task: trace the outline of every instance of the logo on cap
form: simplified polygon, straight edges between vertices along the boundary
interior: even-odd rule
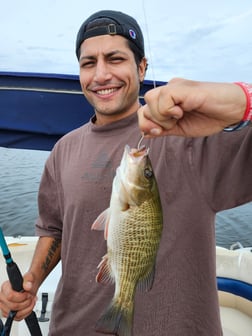
[[[129,30],[129,34],[132,39],[136,39],[136,34],[134,30],[130,29]]]

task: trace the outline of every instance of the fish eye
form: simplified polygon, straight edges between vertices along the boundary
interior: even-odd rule
[[[144,171],[144,176],[148,179],[152,177],[153,175],[153,171],[149,168],[145,168]]]

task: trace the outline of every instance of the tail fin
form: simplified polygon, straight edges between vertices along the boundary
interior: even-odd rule
[[[118,305],[113,301],[111,304],[97,322],[96,325],[95,330],[102,333],[106,334],[110,334],[118,336],[132,336],[133,315],[134,305],[133,303],[125,309]]]

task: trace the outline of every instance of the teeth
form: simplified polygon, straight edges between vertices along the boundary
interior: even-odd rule
[[[108,89],[98,90],[97,92],[98,94],[103,95],[109,94],[116,91],[116,88],[110,88],[112,89]]]

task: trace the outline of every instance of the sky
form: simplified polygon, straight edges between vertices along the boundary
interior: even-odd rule
[[[209,1],[189,0],[136,0],[118,1],[110,0],[109,2],[98,0],[89,1],[85,0],[14,0],[8,1],[0,0],[0,71],[11,71],[74,74],[78,74],[78,64],[75,54],[75,38],[81,24],[88,16],[101,9],[112,9],[122,11],[135,17],[142,28],[145,38],[145,46],[149,67],[145,79],[154,80],[168,81],[174,77],[181,77],[195,80],[229,82],[236,81],[243,81],[252,82],[252,0],[213,0]]]

